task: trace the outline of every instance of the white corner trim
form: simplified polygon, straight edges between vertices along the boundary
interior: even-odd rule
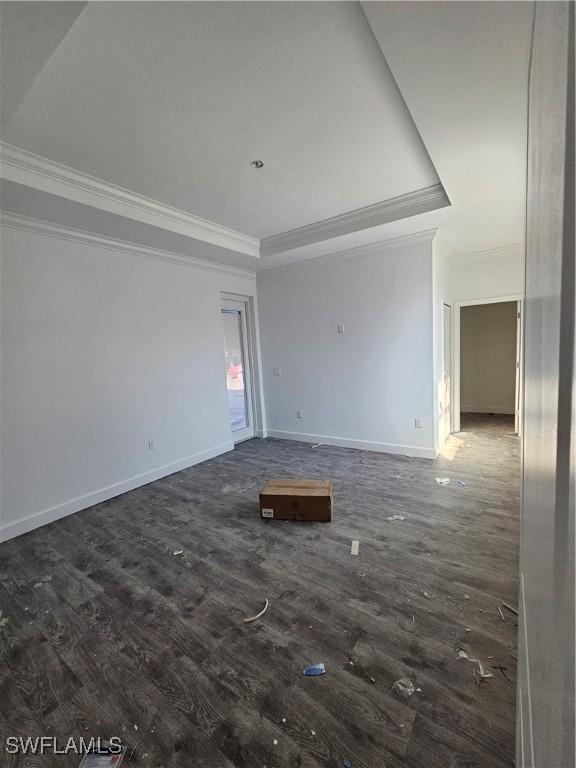
[[[146,197],[4,142],[0,142],[0,176],[4,179],[122,216],[256,258],[260,258],[260,243],[259,239]]]
[[[90,233],[86,231],[60,225],[38,219],[8,212],[0,211],[0,226],[7,228],[79,243],[136,256],[141,256],[175,264],[182,266],[196,268],[245,277],[252,277],[256,275],[255,271],[213,262],[206,260],[166,251],[148,246]]]
[[[363,257],[380,254],[384,252],[408,245],[431,241],[436,237],[438,227],[418,232],[403,235],[388,239],[356,246],[342,251],[337,251],[290,263],[276,266],[266,267],[264,262],[257,272],[258,278],[279,270],[291,270],[324,263]]]
[[[131,477],[95,491],[32,514],[26,517],[0,527],[0,542],[3,542],[69,515],[105,501],[179,471],[186,469],[204,461],[211,459],[234,449],[234,444],[230,441],[207,450],[184,458],[141,474]]]
[[[365,441],[351,438],[294,432],[274,429],[268,429],[268,437],[304,442],[319,443],[333,446],[400,455],[431,459],[436,459],[437,451],[432,448],[425,448],[414,446]]]
[[[447,206],[451,204],[442,184],[438,183],[432,186],[380,202],[333,217],[263,239],[260,244],[261,257],[283,252],[350,233],[406,218]]]

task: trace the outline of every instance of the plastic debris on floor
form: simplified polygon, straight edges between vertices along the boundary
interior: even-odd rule
[[[467,660],[471,663],[478,665],[478,675],[474,669],[474,676],[477,682],[494,677],[493,673],[486,670],[483,664],[479,659],[471,657],[467,652],[462,649],[458,650],[458,658]]]
[[[325,664],[323,663],[319,663],[317,664],[311,665],[307,667],[302,671],[305,676],[315,676],[322,675],[326,673]]]
[[[267,598],[265,600],[265,604],[261,611],[259,612],[255,615],[247,618],[243,620],[243,623],[250,623],[260,618],[267,610],[269,606],[269,602]]]
[[[106,768],[113,766],[116,768],[123,764],[126,750],[123,746],[120,752],[113,751],[111,748],[101,747],[99,750],[90,752],[84,755],[80,763],[79,768]],[[133,748],[132,753],[135,752]]]

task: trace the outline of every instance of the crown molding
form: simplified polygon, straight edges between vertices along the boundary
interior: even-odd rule
[[[256,273],[251,270],[220,264],[197,258],[158,249],[136,243],[98,235],[81,230],[55,224],[42,220],[3,211],[0,214],[0,226],[4,228],[27,232],[114,251],[134,256],[138,256],[188,267],[244,277],[255,277]]]
[[[260,245],[261,256],[265,256],[280,253],[350,233],[406,218],[447,206],[451,204],[442,184],[438,184],[348,212],[334,217],[263,239]]]
[[[65,198],[72,201],[100,209],[156,227],[174,232],[233,251],[260,258],[260,243],[258,239],[114,185],[69,167],[6,143],[0,141],[0,176],[10,181]]]
[[[107,212],[179,234],[235,252],[258,258],[283,252],[430,211],[450,205],[449,199],[441,183],[276,235],[261,240],[143,196],[5,142],[0,142],[0,177],[13,182]]]
[[[484,250],[476,251],[458,255],[451,255],[449,259],[452,263],[460,263],[468,261],[480,260],[487,257],[492,257],[500,255],[508,255],[513,254],[518,255],[522,255],[524,247],[522,243],[513,243],[508,245]]]
[[[358,246],[345,250],[333,252],[283,265],[268,267],[262,266],[256,274],[258,278],[280,270],[290,270],[340,261],[380,254],[396,248],[419,243],[433,241],[439,228],[425,230]]]

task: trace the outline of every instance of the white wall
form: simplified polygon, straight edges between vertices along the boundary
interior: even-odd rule
[[[360,249],[356,252],[258,273],[258,282],[266,406],[269,434],[280,437],[332,443],[430,457],[435,454],[433,340],[432,235],[428,234]],[[414,427],[414,418],[422,418],[422,430]],[[344,334],[338,334],[338,324],[344,324]],[[281,369],[281,376],[273,376],[273,368]],[[303,419],[297,418],[297,409],[303,410]]]
[[[517,245],[492,251],[453,257],[450,262],[449,269],[449,292],[455,302],[492,298],[501,296],[508,297],[524,293],[524,251],[522,246]]]
[[[2,237],[2,515],[0,533],[5,539],[232,448],[225,384],[223,334],[220,315],[220,290],[255,296],[255,278],[201,268],[193,268],[74,241],[4,227]],[[155,450],[149,450],[148,440],[154,440]]]
[[[517,311],[517,302],[499,302],[494,303],[461,307],[460,315],[460,360],[461,382],[461,412],[514,414],[515,408]]]

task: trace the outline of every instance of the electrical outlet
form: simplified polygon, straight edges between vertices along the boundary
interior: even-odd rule
[[[274,367],[272,370],[273,376],[279,377],[282,373],[282,369],[278,367]]]
[[[422,429],[422,418],[417,417],[417,418],[414,419],[414,427],[417,429]]]
[[[154,440],[149,440],[148,443],[148,447],[150,451],[154,450],[155,447]]]
[[[343,335],[345,331],[345,327],[343,323],[339,323],[337,327],[337,331],[339,335]]]
[[[296,413],[297,417],[297,418],[302,419],[303,417],[303,413],[302,409],[298,409]]]

